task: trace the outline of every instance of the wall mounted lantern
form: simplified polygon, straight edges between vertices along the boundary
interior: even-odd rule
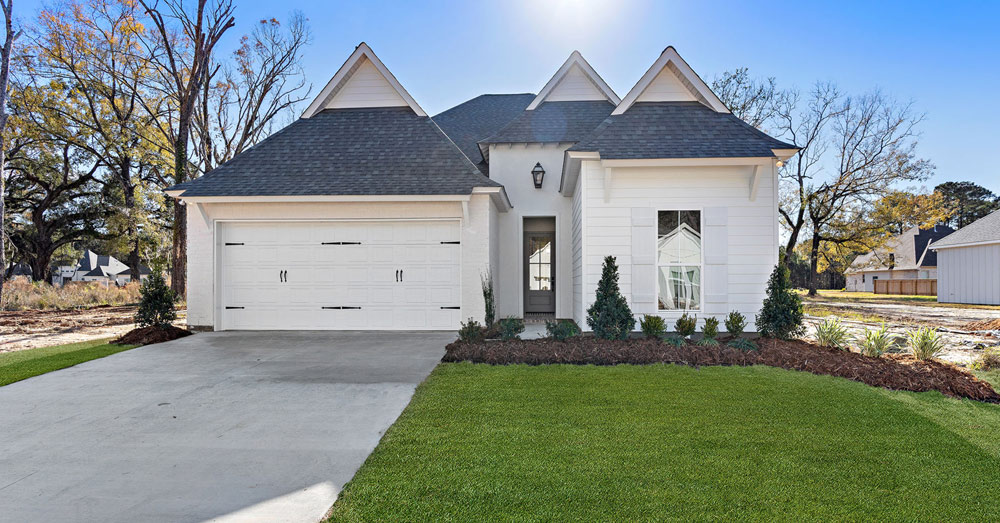
[[[536,163],[536,164],[532,170],[531,173],[535,188],[539,190],[542,186],[545,172],[540,163]]]

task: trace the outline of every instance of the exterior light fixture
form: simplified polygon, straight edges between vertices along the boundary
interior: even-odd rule
[[[785,163],[784,161],[780,160],[779,159],[776,163],[776,166],[779,168],[783,167]]]
[[[536,164],[532,170],[531,173],[535,188],[539,190],[542,186],[545,172],[540,163],[536,163]]]

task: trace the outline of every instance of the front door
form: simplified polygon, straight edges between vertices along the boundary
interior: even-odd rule
[[[554,292],[555,280],[554,272],[555,260],[554,232],[527,232],[525,236],[525,266],[524,270],[525,278],[525,292],[524,309],[525,313],[555,313],[555,296]]]

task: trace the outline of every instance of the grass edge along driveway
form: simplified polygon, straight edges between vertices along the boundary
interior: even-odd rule
[[[595,366],[495,366],[442,363],[418,389],[412,401],[334,504],[329,521],[416,520],[428,519],[463,520],[795,519],[992,520],[1000,519],[1000,490],[987,487],[1000,482],[1000,406],[948,398],[938,393],[892,392],[843,379],[767,367]]]
[[[58,370],[134,348],[136,345],[117,345],[108,343],[110,339],[102,339],[69,344],[22,350],[4,353],[0,353],[0,387],[32,377]]]

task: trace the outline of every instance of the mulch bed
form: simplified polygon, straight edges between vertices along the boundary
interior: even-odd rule
[[[957,367],[934,360],[922,361],[908,355],[890,355],[874,358],[851,352],[819,346],[799,340],[787,341],[768,339],[755,340],[761,350],[745,352],[723,345],[716,347],[689,345],[675,347],[653,339],[633,339],[621,341],[610,341],[582,335],[563,343],[548,339],[530,340],[488,341],[475,343],[455,342],[446,347],[445,363],[465,361],[497,365],[510,364],[585,364],[602,365],[672,363],[694,366],[738,366],[763,365],[841,377],[886,389],[920,392],[936,390],[946,395],[1000,404],[1000,395],[988,383]]]
[[[183,337],[193,334],[187,330],[171,325],[163,328],[152,326],[134,329],[115,340],[111,343],[123,345],[146,345],[174,340]]]

